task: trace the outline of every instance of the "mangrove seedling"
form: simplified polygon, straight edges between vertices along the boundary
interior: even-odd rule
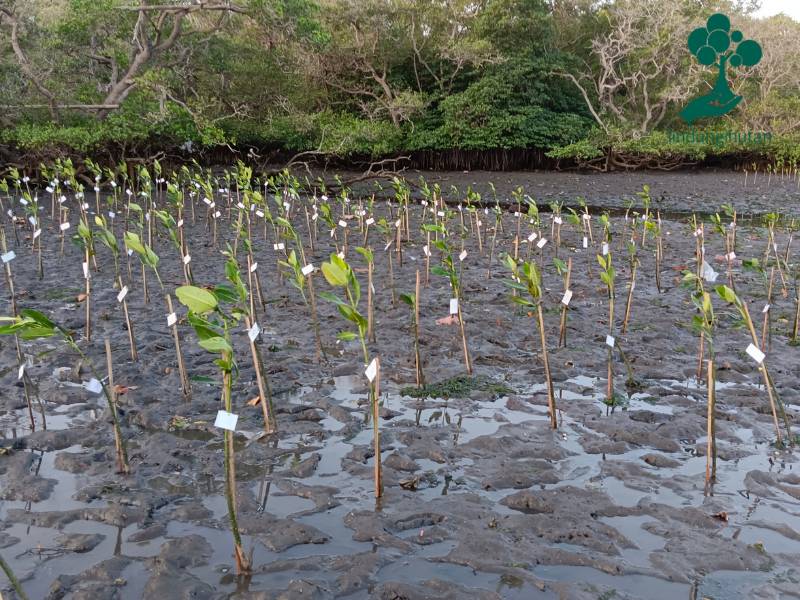
[[[778,419],[779,411],[784,422],[789,443],[794,445],[790,424],[783,405],[774,387],[765,362],[765,352],[758,346],[759,340],[746,303],[741,300],[735,292],[726,286],[722,285],[716,287],[717,294],[726,302],[733,305],[740,314],[751,336],[751,343],[745,352],[758,364],[769,399],[777,440],[777,445],[781,446],[783,442]]]
[[[553,385],[550,369],[547,348],[546,335],[542,304],[543,300],[543,286],[539,270],[535,262],[529,261],[520,264],[509,255],[505,256],[505,261],[512,274],[513,279],[504,282],[507,286],[520,291],[529,293],[530,300],[519,295],[511,295],[511,301],[526,307],[535,307],[536,310],[547,393],[551,428],[557,429],[558,423]]]
[[[231,331],[238,326],[247,314],[246,309],[239,303],[246,294],[240,287],[232,291],[228,286],[218,286],[214,292],[194,286],[181,286],[175,290],[176,297],[189,311],[188,319],[196,333],[199,345],[210,353],[220,355],[214,362],[220,372],[222,380],[222,401],[225,420],[233,420],[233,425],[225,424],[224,431],[224,452],[225,492],[229,521],[233,538],[236,567],[237,574],[250,573],[251,565],[250,558],[243,549],[237,518],[235,457],[233,440],[236,418],[233,414],[232,399],[232,386],[233,378],[238,371],[231,340]],[[235,302],[224,310],[220,303],[221,299]]]
[[[22,309],[17,317],[0,317],[0,335],[18,335],[21,340],[31,340],[43,338],[59,337],[63,343],[78,355],[83,363],[88,367],[94,379],[86,385],[86,389],[98,393],[102,391],[106,398],[111,416],[114,436],[118,472],[125,474],[129,473],[126,445],[122,435],[116,404],[112,392],[107,385],[102,382],[104,378],[100,376],[93,363],[73,339],[72,333],[52,321],[41,312],[30,309]]]
[[[361,296],[361,288],[355,273],[349,264],[335,253],[331,253],[330,262],[324,262],[322,266],[323,274],[330,285],[343,291],[344,298],[330,292],[321,292],[320,297],[334,304],[341,316],[356,326],[356,332],[350,331],[341,332],[338,337],[343,341],[359,340],[362,349],[364,362],[367,369],[367,374],[370,384],[370,402],[373,425],[375,471],[375,496],[380,498],[383,492],[381,466],[378,395],[377,383],[379,379],[377,375],[377,367],[373,367],[367,345],[368,320],[362,315],[358,308]]]

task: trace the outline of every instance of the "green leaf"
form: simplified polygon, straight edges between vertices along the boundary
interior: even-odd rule
[[[412,307],[414,307],[415,301],[415,297],[410,294],[406,294],[404,293],[400,295],[401,302],[402,301]]]
[[[344,341],[352,341],[357,339],[357,334],[353,332],[349,331],[342,331],[337,335],[337,339]]]
[[[350,306],[346,302],[334,294],[328,291],[324,291],[319,293],[320,298],[327,301],[337,305],[341,305]]]
[[[21,330],[19,335],[24,340],[31,340],[41,338],[52,337],[56,333],[54,329],[45,327],[38,325],[29,325]]]
[[[324,262],[322,265],[322,271],[329,284],[335,287],[344,287],[347,283],[347,272],[337,265],[332,262]]]
[[[207,290],[194,286],[182,286],[174,290],[179,301],[191,311],[200,314],[205,314],[210,312],[217,308],[218,304],[217,297]]]
[[[235,289],[231,286],[227,284],[220,284],[214,287],[213,293],[217,298],[219,302],[230,303],[236,303],[239,298]]]
[[[729,303],[738,305],[739,301],[738,297],[732,289],[724,285],[720,285],[715,288],[718,295],[724,300]]]
[[[203,339],[198,342],[200,346],[210,352],[232,352],[232,349],[229,343],[222,336],[216,336],[208,339]]]
[[[202,340],[220,336],[221,332],[211,323],[193,313],[189,313],[188,317],[188,321],[195,331],[199,339]]]
[[[146,255],[145,254],[145,249],[139,237],[136,233],[128,231],[124,233],[124,239],[126,247],[132,250],[142,256]]]
[[[23,317],[31,320],[43,327],[55,330],[57,325],[53,322],[41,312],[31,309],[22,309],[19,314]]]
[[[511,296],[511,301],[524,306],[528,306],[532,307],[536,305],[532,302],[520,296]]]

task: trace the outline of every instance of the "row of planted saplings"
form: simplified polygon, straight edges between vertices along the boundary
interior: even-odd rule
[[[123,237],[128,256],[127,285],[123,285],[115,230],[96,214],[93,229],[80,191],[75,192],[80,220],[74,241],[83,249],[87,307],[91,296],[91,262],[98,269],[93,242],[98,238],[112,252],[119,291],[117,298],[127,322],[132,360],[137,358],[135,337],[125,297],[134,280],[129,257],[135,254],[140,258],[142,291],[147,302],[146,268],[151,268],[163,290],[158,270],[160,258],[153,249],[160,222],[162,235],[170,240],[182,264],[186,284],[175,291],[180,301],[189,308],[189,320],[204,348],[221,356],[216,363],[221,372],[224,409],[218,414],[216,424],[225,430],[225,463],[226,491],[238,570],[247,571],[250,560],[243,551],[236,521],[235,472],[232,437],[237,417],[232,411],[231,387],[235,364],[231,333],[243,324],[248,334],[266,432],[277,428],[256,340],[259,334],[258,312],[265,308],[254,253],[254,230],[258,228],[279,254],[277,271],[299,290],[314,327],[318,358],[324,358],[313,284],[315,269],[306,259],[306,252],[313,255],[320,231],[328,231],[337,249],[321,267],[325,278],[340,294],[321,292],[357,330],[342,332],[341,340],[359,339],[369,382],[375,450],[375,494],[381,496],[379,423],[377,417],[380,374],[379,357],[370,360],[369,343],[374,340],[374,253],[370,246],[370,230],[376,230],[388,255],[388,282],[393,302],[399,299],[411,305],[417,384],[424,384],[419,338],[420,270],[417,274],[415,294],[396,294],[393,263],[403,264],[403,248],[412,242],[410,189],[401,181],[395,181],[395,203],[388,203],[388,218],[377,218],[374,199],[351,201],[345,189],[332,201],[324,194],[303,200],[297,180],[287,174],[271,182],[273,204],[251,186],[252,171],[240,164],[235,173],[235,191],[223,187],[221,206],[216,206],[211,180],[199,173],[187,182],[173,181],[166,184],[166,208],[160,209],[147,187],[148,175],[140,172],[138,194],[110,195],[112,220],[120,209],[125,215]],[[581,213],[553,204],[549,241],[535,201],[516,190],[515,233],[510,249],[498,252],[497,237],[506,225],[497,202],[493,208],[494,227],[482,223],[490,212],[472,191],[456,209],[446,204],[439,189],[423,187],[421,228],[425,260],[424,283],[428,286],[430,273],[447,277],[452,293],[450,308],[453,322],[458,322],[466,372],[472,372],[463,308],[462,274],[467,241],[474,238],[480,254],[489,254],[488,278],[497,254],[513,275],[508,281],[513,302],[536,309],[552,427],[558,427],[557,411],[548,362],[542,275],[548,241],[554,249],[556,270],[563,277],[559,345],[566,345],[567,317],[571,297],[572,261],[558,258],[565,218],[581,235],[583,248],[596,247],[590,213],[583,202]],[[218,222],[233,228],[233,240],[225,249],[227,282],[210,290],[192,286],[191,259],[183,232],[183,216],[188,210],[195,221],[204,204],[206,226],[216,242]],[[621,330],[624,335],[629,323],[640,248],[646,249],[650,235],[656,262],[656,284],[660,291],[660,273],[664,252],[660,217],[651,213],[648,189],[640,193],[645,213],[627,214],[623,231],[630,265],[627,300]],[[705,258],[704,229],[693,222],[698,270],[686,276],[695,285],[699,316],[695,320],[700,336],[699,362],[709,356],[709,479],[714,476],[715,452],[713,429],[713,314],[702,282],[712,279]],[[25,365],[18,340],[58,335],[75,351],[82,352],[71,334],[37,311],[16,309],[9,251],[3,246],[3,260],[12,296],[12,317],[7,317],[2,332],[15,335],[22,377]],[[609,322],[607,403],[612,409],[618,400],[613,388],[614,349],[620,354],[632,380],[632,369],[615,335],[615,274],[610,248],[612,239],[611,220],[602,214],[598,236],[600,276],[608,291]],[[743,311],[754,340],[748,351],[757,361],[768,390],[779,441],[778,414],[782,412],[790,442],[791,434],[782,404],[776,396],[761,353],[769,323],[767,314],[761,342],[757,338],[746,307],[734,293],[732,266],[735,248],[736,216],[733,212],[727,229],[716,216],[719,231],[724,234],[730,286],[718,287],[718,293]],[[113,418],[119,470],[125,473],[129,469],[116,409],[110,351],[108,355],[109,385],[96,375],[87,387],[106,396]],[[791,234],[785,254],[779,254],[775,240],[776,218],[768,223],[769,239],[763,264],[773,261],[780,273],[784,293],[791,268],[789,263]],[[361,284],[346,257],[353,236],[364,245],[355,248],[367,264],[367,310],[361,314]],[[172,328],[184,392],[188,398],[190,389],[180,350],[176,316],[168,295],[168,326]],[[41,228],[32,231],[31,244],[41,266]],[[291,224],[299,218],[307,226],[306,240]],[[246,276],[242,279],[238,261],[243,248],[247,264]],[[58,226],[62,240],[69,221],[61,216]],[[90,315],[87,309],[86,341],[91,340]],[[138,196],[147,199],[147,210],[132,200]],[[28,190],[23,206],[36,205]],[[27,219],[31,228],[40,225],[37,219]],[[432,249],[440,254],[431,266]],[[209,192],[201,197],[191,187]],[[797,339],[797,316],[792,337]],[[69,187],[80,188],[75,180]]]

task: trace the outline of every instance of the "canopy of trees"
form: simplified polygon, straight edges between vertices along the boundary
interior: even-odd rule
[[[723,0],[253,0],[0,0],[0,156],[7,160],[59,152],[136,155],[226,147],[255,153],[373,159],[423,153],[487,153],[531,151],[567,162],[606,168],[646,165],[667,168],[716,154],[752,154],[752,149],[736,147],[713,148],[669,142],[666,131],[687,129],[679,114],[689,100],[712,89],[718,73],[696,59],[686,39],[714,13],[724,12],[746,39],[758,40],[764,54],[756,66],[743,65],[727,74],[732,92],[744,98],[734,111],[720,119],[698,122],[694,126],[771,132],[774,140],[762,155],[796,162],[800,104],[800,23],[783,16],[757,21],[748,2]]]

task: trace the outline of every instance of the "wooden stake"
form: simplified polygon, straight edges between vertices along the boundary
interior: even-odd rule
[[[562,307],[560,324],[559,347],[566,347],[567,343],[567,329],[566,331],[567,320],[568,306],[562,303]],[[564,288],[565,294],[569,289],[571,276],[572,260],[570,256],[567,262],[567,269],[564,281]]]
[[[176,323],[171,326],[175,348],[184,399],[187,400],[191,397],[191,386],[185,367],[180,344],[180,338],[177,327],[177,320]],[[173,306],[170,294],[166,294],[166,301],[169,315],[173,313]]]
[[[716,480],[716,443],[715,420],[715,382],[714,361],[713,358],[707,361],[707,453],[706,476],[706,483]]]
[[[272,404],[272,400],[268,382],[263,371],[263,366],[259,352],[254,339],[248,335],[251,353],[253,361],[259,395],[259,402],[261,406],[263,415],[265,432],[269,434],[277,431],[277,425]],[[245,324],[248,330],[248,332],[254,323],[249,316],[245,316]]]

